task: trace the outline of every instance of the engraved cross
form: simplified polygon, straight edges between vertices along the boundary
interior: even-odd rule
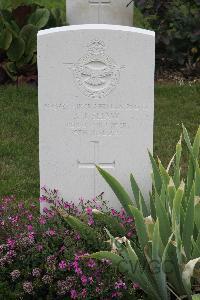
[[[98,23],[103,23],[103,17],[102,8],[106,6],[109,6],[111,4],[111,0],[89,0],[89,4],[92,5],[98,6]]]
[[[92,169],[93,171],[93,187],[94,197],[97,196],[96,193],[96,165],[97,165],[104,169],[114,169],[115,167],[115,161],[109,163],[103,162],[99,162],[99,141],[91,141],[90,143],[92,144],[93,150],[93,161],[91,162],[82,162],[78,161],[78,167],[81,169]]]

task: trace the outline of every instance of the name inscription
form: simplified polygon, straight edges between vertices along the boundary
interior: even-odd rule
[[[142,112],[143,114],[148,111],[147,107],[141,105],[141,106],[136,105],[128,103],[121,104],[105,103],[53,103],[55,104],[46,103],[44,106],[46,110],[58,113],[66,113],[66,117],[67,119],[65,125],[66,129],[70,130],[73,135],[80,136],[118,136],[123,135],[126,130],[130,129],[130,125],[131,121],[138,113]]]

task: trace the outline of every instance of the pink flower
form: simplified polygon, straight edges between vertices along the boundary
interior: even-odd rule
[[[89,277],[88,280],[90,284],[94,283],[93,277]]]
[[[126,289],[126,284],[121,280],[119,280],[119,281],[115,283],[115,289]]]
[[[51,229],[50,228],[47,232],[46,230],[46,234],[49,236],[55,236],[56,234],[55,230]]]
[[[117,210],[111,209],[111,213],[113,216],[117,216],[119,214],[115,211]]]
[[[92,208],[88,207],[86,209],[86,213],[91,216],[92,214]]]
[[[39,198],[40,203],[45,202],[47,202],[47,198],[44,196],[43,196]]]
[[[81,239],[81,238],[80,234],[76,234],[75,237],[75,238],[77,241]]]
[[[28,232],[29,231],[33,231],[33,226],[31,225],[27,225]]]
[[[9,239],[7,240],[7,244],[12,250],[14,248],[16,243],[15,240]]]
[[[94,224],[94,221],[92,217],[89,217],[88,222],[89,227],[90,226]]]
[[[14,224],[18,223],[19,219],[19,216],[12,216],[14,217],[10,217],[11,223]]]
[[[85,289],[83,289],[81,293],[81,296],[84,298],[88,297],[87,296],[87,290]]]
[[[131,238],[133,235],[134,234],[130,231],[131,232],[128,232],[126,236],[128,237],[126,238]]]
[[[23,203],[19,203],[18,206],[19,209],[21,209],[25,206],[24,205]]]
[[[71,299],[77,299],[78,298],[78,294],[77,294],[76,290],[72,290],[70,291],[71,297]]]
[[[138,283],[133,283],[133,288],[135,289],[139,289],[140,287]]]
[[[35,234],[35,232],[30,232],[28,235],[29,240],[32,242],[34,242]]]
[[[39,219],[39,223],[42,225],[46,224],[46,218],[43,216],[42,215]]]
[[[126,223],[132,223],[133,222],[133,218],[129,217],[126,219]]]
[[[31,214],[30,213],[27,217],[29,221],[32,221],[33,219],[33,215]]]
[[[32,275],[37,278],[38,277],[40,277],[41,273],[41,269],[37,268],[34,268],[32,271]]]
[[[92,259],[89,259],[88,263],[87,264],[88,267],[90,268],[94,268],[96,266],[96,262]]]
[[[19,270],[15,270],[13,271],[12,271],[10,275],[11,275],[13,281],[14,281],[19,278],[21,274]]]
[[[43,246],[41,245],[37,245],[36,248],[38,252],[41,252],[43,250]]]
[[[59,267],[61,270],[65,270],[67,268],[67,264],[66,261],[62,261],[59,263]]]
[[[86,285],[88,281],[86,276],[84,275],[81,276],[81,281],[84,286]]]
[[[33,293],[33,286],[31,282],[24,282],[23,284],[23,288],[26,293],[31,294]]]
[[[82,271],[80,267],[79,266],[78,262],[76,261],[74,261],[72,265],[73,265],[74,270],[76,274],[81,275],[82,275]]]

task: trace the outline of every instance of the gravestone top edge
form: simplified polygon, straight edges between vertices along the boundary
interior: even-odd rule
[[[39,31],[37,35],[40,36],[56,33],[61,32],[75,31],[84,30],[107,30],[129,32],[138,33],[155,37],[155,32],[150,30],[134,27],[125,26],[119,25],[97,24],[85,24],[83,25],[74,25],[58,27],[42,30]]]

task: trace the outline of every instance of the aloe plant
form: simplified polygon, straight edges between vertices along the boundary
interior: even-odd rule
[[[161,299],[166,300],[170,299],[170,295],[174,294],[179,299],[198,299],[199,296],[194,297],[192,285],[195,281],[198,285],[200,278],[200,274],[198,266],[200,262],[200,172],[199,161],[200,139],[200,127],[198,130],[192,145],[188,133],[183,125],[183,134],[177,144],[175,154],[170,162],[169,166],[165,169],[160,160],[156,161],[150,153],[149,154],[153,172],[152,175],[153,191],[150,195],[150,208],[146,205],[147,199],[145,201],[135,179],[131,173],[130,179],[134,197],[134,202],[118,181],[106,171],[98,167],[97,168],[99,172],[110,186],[118,198],[123,207],[130,216],[134,217],[138,238],[138,244],[123,238],[121,239],[115,238],[108,232],[112,248],[111,252],[107,251],[102,251],[92,254],[91,257],[98,259],[106,258],[111,260],[114,265],[130,279],[138,283],[143,290],[149,295],[151,299]],[[182,139],[184,139],[187,149],[189,158],[187,173],[185,177],[181,175]]]
[[[114,266],[129,279],[138,283],[145,293],[149,295],[151,299],[161,299],[166,300],[170,299],[172,294],[178,299],[198,299],[199,295],[193,295],[193,283],[199,284],[200,274],[198,267],[200,260],[200,171],[199,162],[200,140],[200,127],[198,130],[193,143],[191,143],[188,133],[183,125],[183,132],[176,146],[176,151],[167,168],[165,169],[160,160],[156,161],[149,152],[149,155],[152,166],[152,178],[153,190],[149,198],[150,205],[145,200],[133,175],[130,175],[130,179],[134,201],[118,181],[106,171],[96,166],[99,172],[110,186],[128,215],[134,218],[138,238],[138,242],[123,237],[124,233],[112,217],[97,211],[93,216],[102,221],[109,230],[106,229],[107,233],[110,238],[111,251],[102,251],[92,254],[91,257],[101,260],[105,258],[111,260]],[[61,213],[67,223],[74,229],[79,231],[83,238],[93,242],[97,239],[93,230],[83,222],[69,215],[65,216]],[[188,153],[188,167],[186,176],[181,176],[182,140],[184,139]],[[120,238],[116,238],[110,233],[114,227],[118,229]],[[98,240],[97,245],[102,243]]]

